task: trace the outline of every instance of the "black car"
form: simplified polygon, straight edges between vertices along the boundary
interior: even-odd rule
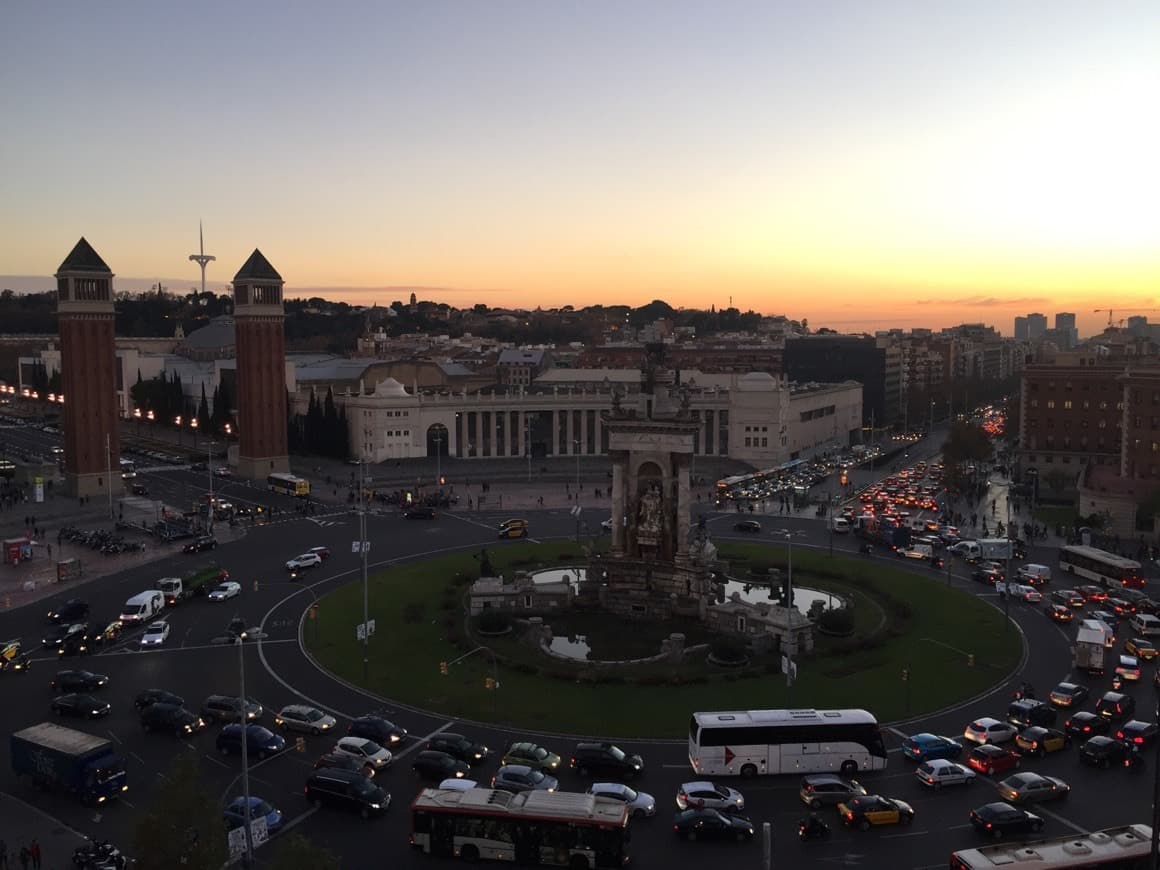
[[[407,519],[435,520],[436,516],[434,508],[423,506],[414,506],[405,511],[404,516]]]
[[[335,768],[322,768],[312,771],[304,790],[308,801],[318,807],[325,805],[357,812],[365,819],[381,814],[390,806],[391,795],[357,772]]]
[[[614,779],[639,776],[643,773],[644,765],[642,758],[638,755],[630,755],[611,743],[579,743],[573,752],[570,761],[570,766],[582,776],[593,774],[607,774]]]
[[[139,693],[134,700],[134,705],[139,711],[145,709],[154,704],[167,704],[183,708],[185,702],[182,697],[168,691],[159,689],[148,689]]]
[[[1003,581],[1002,572],[992,569],[981,569],[973,572],[971,576],[974,581],[993,586],[998,582]]]
[[[217,542],[215,538],[211,536],[200,536],[184,546],[183,553],[198,553],[207,550],[212,550],[216,548]]]
[[[1081,745],[1079,752],[1080,761],[1104,769],[1117,765],[1123,764],[1128,755],[1128,748],[1125,743],[1108,736],[1100,735],[1090,738]]]
[[[321,755],[313,764],[314,769],[330,768],[357,772],[368,778],[373,778],[375,774],[375,768],[370,764],[364,762],[350,755],[334,752]]]
[[[412,769],[422,777],[427,779],[439,781],[450,778],[465,778],[469,772],[469,766],[464,762],[444,752],[430,750],[418,752],[412,765]]]
[[[762,529],[760,523],[755,520],[744,520],[736,523],[734,527],[736,531],[750,533],[760,533]]]
[[[1131,720],[1120,727],[1115,734],[1116,739],[1130,743],[1142,749],[1147,748],[1156,742],[1158,727],[1156,723],[1150,723],[1138,720]]]
[[[1049,727],[1054,725],[1057,714],[1055,709],[1047,703],[1033,699],[1024,698],[1013,702],[1009,705],[1007,712],[1007,721],[1020,729],[1033,726]]]
[[[249,724],[244,728],[248,754],[251,758],[256,757],[260,760],[285,750],[286,744],[285,738],[270,731],[261,725]],[[242,725],[233,722],[222,728],[216,739],[216,748],[223,754],[240,754],[242,746]]]
[[[710,839],[751,840],[754,835],[754,826],[750,820],[742,816],[722,813],[714,809],[687,809],[674,815],[673,829],[676,834],[689,840]]]
[[[348,729],[348,735],[370,739],[388,748],[404,740],[408,734],[407,729],[400,726],[383,717],[375,715],[366,715],[354,719]]]
[[[90,608],[87,603],[79,599],[69,599],[59,606],[48,611],[47,620],[52,623],[57,624],[78,621],[83,619],[90,613]]]
[[[42,644],[46,649],[53,650],[59,647],[67,640],[74,640],[77,635],[86,637],[88,632],[88,623],[69,623],[58,624],[47,630],[42,638]]]
[[[998,839],[1008,834],[1033,833],[1040,831],[1043,827],[1044,823],[1042,818],[1032,813],[1004,802],[994,802],[972,810],[969,815],[970,822],[978,832]]]
[[[68,693],[55,698],[50,705],[52,710],[56,715],[86,718],[100,718],[109,714],[111,706],[108,702],[97,698],[89,694]]]
[[[471,765],[481,763],[489,754],[488,747],[474,742],[462,735],[448,732],[443,732],[432,736],[427,742],[426,749],[432,751],[443,752]]]
[[[84,692],[104,687],[108,684],[108,677],[83,670],[61,670],[50,682],[50,687],[59,692]]]
[[[1100,716],[1110,721],[1118,721],[1129,719],[1135,712],[1135,700],[1132,696],[1117,692],[1106,692],[1096,703],[1095,710]]]
[[[204,720],[179,704],[157,702],[150,705],[141,711],[140,720],[142,727],[146,732],[157,731],[172,733],[179,738],[193,734],[206,728]]]
[[[1081,711],[1074,714],[1066,720],[1064,730],[1073,737],[1086,738],[1099,735],[1106,735],[1110,729],[1109,720],[1089,711]]]
[[[1049,701],[1058,707],[1071,708],[1082,704],[1089,696],[1088,688],[1072,682],[1061,682],[1049,693]]]

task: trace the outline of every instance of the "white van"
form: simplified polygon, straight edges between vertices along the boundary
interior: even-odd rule
[[[834,517],[832,520],[832,528],[835,533],[843,534],[849,532],[851,527],[850,522],[844,517]]]
[[[1154,615],[1146,613],[1138,613],[1131,615],[1130,624],[1135,633],[1144,637],[1149,637],[1160,636],[1160,618]]]
[[[950,548],[951,552],[969,562],[978,561],[981,557],[981,548],[977,541],[969,540],[971,541],[961,541]]]
[[[1047,566],[1039,564],[1029,563],[1018,569],[1018,574],[1020,578],[1032,585],[1042,585],[1050,582],[1051,578],[1051,569]]]
[[[138,594],[129,599],[124,606],[119,619],[122,624],[139,624],[151,620],[154,616],[162,611],[165,605],[165,594],[159,590],[150,590]]]

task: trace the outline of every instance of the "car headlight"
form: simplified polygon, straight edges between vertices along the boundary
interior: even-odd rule
[[[370,803],[370,808],[376,810],[382,809],[381,808],[381,804],[375,803],[371,804]]]

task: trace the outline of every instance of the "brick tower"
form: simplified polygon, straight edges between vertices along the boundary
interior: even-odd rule
[[[121,494],[123,484],[119,471],[119,424],[114,326],[113,273],[83,236],[58,269],[58,323],[61,346],[62,387],[65,403],[62,410],[67,488],[72,495],[108,497],[111,488],[113,496]]]
[[[255,250],[234,278],[234,311],[237,376],[239,447],[238,471],[241,476],[262,481],[270,472],[288,472],[283,280],[259,250]]]

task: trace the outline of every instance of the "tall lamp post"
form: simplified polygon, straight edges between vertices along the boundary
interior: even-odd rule
[[[804,533],[787,529],[774,530],[773,534],[785,538],[787,546],[787,577],[784,589],[784,607],[792,614],[793,606],[792,559],[792,541],[794,537],[802,537]],[[783,654],[783,668],[786,676],[787,706],[789,692],[796,667],[791,655],[796,652],[792,640]],[[789,619],[790,635],[792,639],[792,615]]]
[[[441,470],[441,459],[443,438],[441,434],[436,434],[433,439],[436,445],[437,463],[437,469],[436,482],[438,486],[442,487],[443,481]]]
[[[182,443],[182,418],[179,414],[174,420],[178,435],[179,441],[179,447]]]
[[[190,421],[190,426],[193,431],[193,444],[195,451],[197,448],[197,435],[199,426],[199,422],[197,418],[193,417]]]
[[[142,415],[142,412],[140,408],[135,408],[133,414],[136,421],[136,427],[137,435],[140,436]]]
[[[575,439],[573,443],[574,444],[576,464],[575,462],[576,476],[576,494],[577,502],[579,502],[580,486],[580,457],[581,439]]]
[[[1154,775],[1152,805],[1152,830],[1150,856],[1150,870],[1160,870],[1160,741],[1157,741],[1157,747],[1156,758],[1154,762]],[[1154,721],[1160,721],[1160,684],[1154,684],[1156,690],[1154,713]]]
[[[250,793],[248,763],[248,729],[250,725],[247,714],[247,700],[245,684],[245,672],[244,643],[246,638],[259,641],[267,636],[257,629],[246,629],[244,636],[235,636],[233,641],[239,652],[240,711],[241,729],[241,756],[244,805],[246,817],[245,826],[245,856],[246,866],[253,866],[253,845],[252,820],[249,816],[250,812]]]
[[[365,459],[360,459],[360,490],[359,494],[360,512],[360,538],[361,570],[363,589],[363,639],[364,643],[363,674],[364,683],[368,681],[369,665],[369,603],[367,557],[368,544],[366,530],[366,496],[365,473]]]

